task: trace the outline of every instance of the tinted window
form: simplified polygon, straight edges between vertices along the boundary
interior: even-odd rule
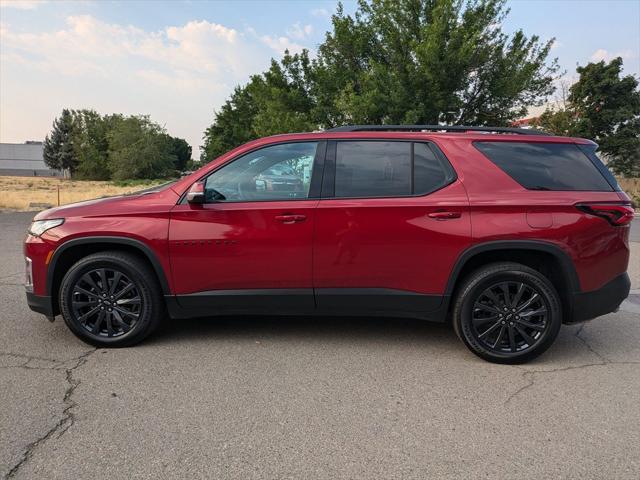
[[[585,191],[612,191],[612,188],[588,157],[574,144],[531,143],[517,142],[475,142],[476,147],[501,169],[526,188],[534,190]]]
[[[216,201],[256,201],[273,200],[304,199],[308,197],[311,179],[312,168],[317,146],[316,142],[304,142],[269,146],[244,155],[221,168],[208,177],[205,184],[205,195],[207,202]]]
[[[428,143],[414,143],[412,156],[412,142],[358,141],[338,141],[336,150],[335,197],[384,197],[418,195],[424,195],[443,187],[455,178],[455,172],[446,159],[439,157]]]
[[[583,153],[588,156],[591,160],[608,182],[612,186],[614,190],[621,191],[621,188],[613,174],[609,170],[604,163],[598,156],[596,152],[598,146],[591,144],[580,144],[578,146]]]
[[[414,194],[425,194],[433,191],[444,185],[448,180],[448,176],[440,162],[429,145],[422,143],[414,143]]]
[[[336,160],[335,197],[403,196],[411,194],[411,144],[407,142],[352,141],[337,142]]]

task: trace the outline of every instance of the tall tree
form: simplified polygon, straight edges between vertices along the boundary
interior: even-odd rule
[[[508,13],[504,0],[374,0],[370,2],[361,0],[355,16],[345,15],[341,7],[333,17],[333,32],[328,33],[325,42],[320,48],[319,63],[326,71],[322,78],[331,83],[338,81],[332,88],[338,88],[336,105],[350,123],[437,123],[505,125],[524,114],[528,106],[539,104],[553,91],[553,76],[558,68],[556,62],[546,63],[553,40],[542,43],[536,35],[528,39],[520,29],[510,36],[502,32],[500,25]]]
[[[266,133],[281,133],[304,129],[324,128],[347,123],[437,123],[491,125],[506,125],[524,114],[529,106],[540,105],[554,90],[553,81],[558,68],[555,60],[547,61],[553,40],[543,42],[536,36],[527,37],[520,29],[510,36],[501,31],[501,24],[508,13],[503,0],[360,0],[355,15],[346,15],[340,3],[332,19],[332,28],[319,47],[317,57],[310,61],[308,53],[286,55],[280,63],[273,61],[269,70],[261,75],[255,75],[247,85],[237,88],[231,98],[215,116],[213,124],[204,134],[205,146],[201,156],[206,162],[229,148]]]
[[[252,76],[247,85],[236,88],[230,98],[215,115],[215,121],[204,133],[204,145],[201,152],[201,161],[208,162],[227,151],[250,140],[263,136],[287,132],[311,130],[316,127],[311,114],[314,103],[308,90],[310,62],[308,52],[304,51],[300,54],[291,55],[287,52],[280,63],[272,60],[270,69],[262,74]]]
[[[184,171],[191,158],[192,152],[192,148],[185,139],[170,136],[165,134],[167,138],[167,144],[169,147],[169,153],[175,156],[174,168],[178,171]]]
[[[580,79],[570,87],[566,104],[555,110],[549,108],[541,117],[537,125],[554,134],[577,136],[595,140],[599,145],[599,149],[611,169],[616,173],[628,176],[640,176],[640,93],[638,80],[632,75],[622,76],[623,61],[619,56],[607,64],[603,61],[576,68]]]
[[[77,110],[73,112],[74,120],[73,142],[75,155],[78,161],[77,174],[79,178],[95,180],[107,180],[111,178],[111,172],[109,168],[108,147],[108,133],[114,121],[113,116],[102,116],[94,110]]]
[[[74,121],[71,111],[67,109],[63,109],[61,116],[54,120],[51,133],[45,137],[43,148],[43,155],[45,164],[53,169],[62,170],[67,175],[72,175],[79,163],[74,151],[73,141]]]
[[[109,167],[115,180],[130,179],[165,178],[175,174],[175,168],[176,156],[171,153],[171,139],[160,126],[152,122],[145,116],[132,116],[118,119],[108,134],[109,146]]]

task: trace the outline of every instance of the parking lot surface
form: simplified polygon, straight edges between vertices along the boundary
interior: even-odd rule
[[[353,318],[219,318],[166,322],[159,333],[138,347],[117,350],[93,349],[73,337],[59,317],[53,324],[28,309],[24,297],[21,242],[32,214],[0,213],[0,319],[0,474],[12,478],[98,478],[337,479],[514,478],[640,478],[640,243],[632,243],[633,294],[620,311],[579,326],[564,326],[553,348],[537,360],[522,367],[488,364],[469,353],[448,326],[410,320]],[[631,239],[640,242],[640,228],[636,219]]]

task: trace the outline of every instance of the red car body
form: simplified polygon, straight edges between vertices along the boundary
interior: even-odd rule
[[[476,141],[594,144],[585,139],[532,135],[406,132],[334,132],[291,134],[263,138],[238,147],[177,182],[153,192],[85,202],[51,209],[36,215],[35,220],[65,218],[65,223],[38,236],[28,235],[24,245],[25,256],[31,260],[33,290],[27,294],[31,308],[51,317],[59,313],[58,291],[63,274],[78,258],[101,249],[122,249],[140,254],[152,265],[160,282],[170,315],[175,318],[205,315],[216,312],[329,313],[404,315],[444,321],[459,279],[468,271],[486,261],[515,259],[544,270],[563,296],[564,323],[584,320],[615,310],[628,293],[629,226],[612,226],[607,220],[577,207],[581,204],[620,206],[628,216],[629,198],[621,191],[538,191],[525,189],[473,146]],[[315,140],[325,157],[328,143],[346,139],[432,142],[443,152],[457,175],[447,186],[427,195],[386,198],[312,198],[301,200],[244,202],[193,205],[183,200],[190,187],[208,174],[245,153],[266,145]],[[313,170],[326,168],[324,159]]]

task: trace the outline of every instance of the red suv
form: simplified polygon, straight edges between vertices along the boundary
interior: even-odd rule
[[[513,363],[526,361],[545,351],[555,339],[562,323],[581,322],[616,310],[628,293],[629,226],[634,214],[631,203],[595,153],[596,145],[589,140],[543,135],[536,131],[502,128],[411,125],[342,127],[318,133],[288,134],[259,139],[232,150],[191,175],[157,189],[132,195],[89,201],[47,210],[36,216],[25,242],[27,299],[30,307],[52,319],[61,313],[71,331],[85,341],[98,346],[128,346],[140,341],[152,332],[165,314],[174,319],[222,314],[297,314],[403,316],[438,321],[451,320],[458,335],[471,351],[490,362]]]

